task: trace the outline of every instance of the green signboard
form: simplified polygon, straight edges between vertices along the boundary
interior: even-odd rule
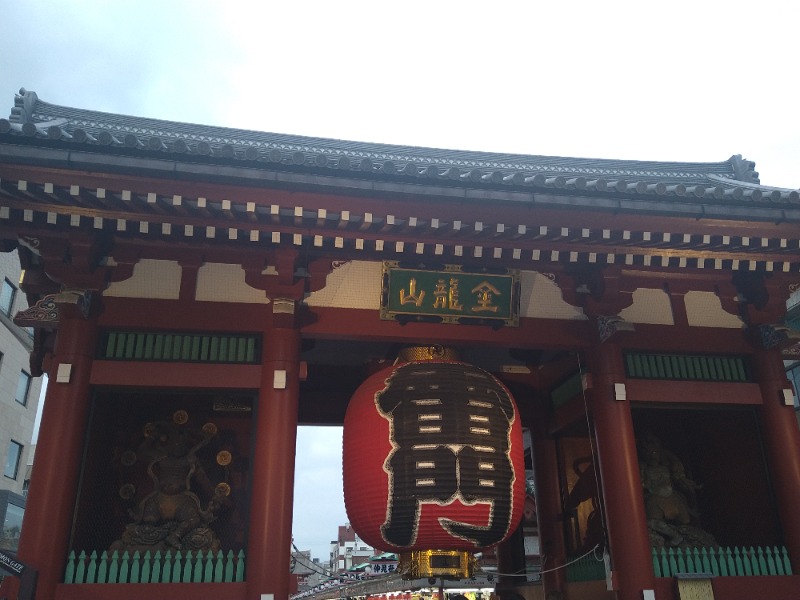
[[[383,285],[381,301],[381,318],[403,321],[429,321],[451,323],[507,325],[518,326],[518,270],[509,270],[489,273],[467,270],[457,265],[445,265],[443,270],[429,270],[418,268],[405,268],[393,261],[385,261],[383,265]]]

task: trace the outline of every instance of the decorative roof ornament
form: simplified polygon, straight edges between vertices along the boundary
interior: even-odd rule
[[[38,101],[38,95],[34,91],[28,92],[23,86],[15,97],[15,103],[11,113],[10,122],[23,124],[33,121],[33,115],[34,109]]]
[[[759,174],[755,169],[755,162],[743,159],[741,153],[730,157],[729,161],[732,165],[735,179],[745,182],[758,184],[760,183]]]

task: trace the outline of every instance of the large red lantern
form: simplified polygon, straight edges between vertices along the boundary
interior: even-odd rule
[[[472,574],[471,554],[504,541],[520,525],[525,497],[525,484],[522,433],[517,408],[511,393],[491,374],[475,366],[455,360],[452,352],[435,347],[409,349],[398,363],[369,377],[356,391],[349,404],[344,422],[343,473],[345,504],[352,527],[364,541],[381,550],[399,552],[401,569],[414,578],[440,575],[464,577]]]

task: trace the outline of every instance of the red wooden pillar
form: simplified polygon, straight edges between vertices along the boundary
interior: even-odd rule
[[[619,600],[642,600],[642,590],[654,589],[655,579],[643,500],[636,445],[629,402],[616,393],[615,384],[625,384],[624,367],[620,350],[616,345],[606,342],[593,347],[588,354],[588,367],[592,377],[591,406],[603,493],[603,502],[612,563],[613,582]]]
[[[525,582],[525,578],[520,576],[525,573],[524,538],[524,532],[523,525],[521,525],[503,542],[496,546],[496,552],[499,576],[496,585],[496,591],[503,597],[503,591],[514,597],[514,589]]]
[[[35,598],[39,600],[53,600],[57,583],[62,581],[68,552],[90,406],[90,373],[96,348],[97,332],[96,319],[85,319],[75,306],[60,305],[58,330],[53,363],[53,370],[50,374],[40,426],[36,452],[18,552],[18,558],[39,571]]]
[[[787,405],[784,401],[784,390],[789,390],[792,386],[788,383],[779,350],[756,350],[754,357],[754,365],[763,400],[760,411],[767,457],[785,541],[791,560],[794,572],[800,572],[800,520],[797,515],[797,509],[800,504],[800,435],[793,405]]]
[[[551,592],[563,593],[566,580],[566,571],[562,567],[566,561],[566,549],[564,541],[561,497],[556,442],[547,432],[547,412],[543,408],[538,410],[530,427],[532,436],[537,516],[537,520],[540,542],[540,550],[542,558],[543,582],[545,595]]]
[[[261,386],[256,414],[250,523],[248,541],[246,580],[248,600],[261,600],[263,594],[276,600],[287,600],[290,589],[290,562],[291,556],[294,474],[299,392],[299,377],[300,331],[294,327],[293,314],[274,312],[294,305],[294,301],[278,299],[271,304],[273,308],[272,323],[264,333],[264,342]]]

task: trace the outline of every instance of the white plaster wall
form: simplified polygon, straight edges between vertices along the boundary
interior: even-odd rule
[[[350,261],[336,268],[328,275],[325,288],[307,296],[305,303],[310,306],[379,310],[382,263],[378,261]],[[114,283],[104,292],[105,296],[164,299],[177,299],[179,295],[181,268],[177,262],[145,259],[134,265],[133,276],[127,280]],[[223,302],[270,303],[265,293],[246,285],[244,269],[240,266],[218,263],[206,263],[198,271],[196,300]],[[560,289],[547,275],[533,271],[522,271],[520,275],[521,287],[520,316],[530,318],[581,320],[586,318],[582,310],[572,306],[563,300]],[[634,304],[619,314],[627,322],[667,325],[674,324],[669,297],[663,290],[641,288],[634,291]],[[718,296],[709,292],[690,292],[684,297],[690,326],[709,327],[740,328],[742,324],[738,318],[722,310]]]
[[[738,329],[742,328],[743,324],[739,317],[731,314],[723,310],[718,296],[711,292],[691,291],[685,295],[685,304],[689,326],[706,327],[714,327]]]
[[[312,293],[306,298],[305,302],[308,306],[362,309],[379,311],[380,305],[382,262],[350,261],[334,269],[327,277],[326,284],[323,289]]]
[[[521,284],[520,317],[555,319],[582,320],[586,319],[582,310],[571,305],[564,301],[559,287],[548,277],[538,272],[522,271],[520,275]]]
[[[229,302],[267,304],[269,300],[264,291],[250,287],[245,280],[245,270],[239,265],[235,265],[219,263],[205,263],[198,272],[195,300],[202,301]]]
[[[102,295],[113,297],[123,297],[173,300],[178,298],[181,279],[181,266],[174,261],[143,259],[134,265],[132,276],[124,281],[112,283]]]
[[[633,294],[633,304],[620,312],[619,316],[627,322],[635,323],[665,325],[674,325],[674,320],[669,295],[661,289],[638,288]]]

